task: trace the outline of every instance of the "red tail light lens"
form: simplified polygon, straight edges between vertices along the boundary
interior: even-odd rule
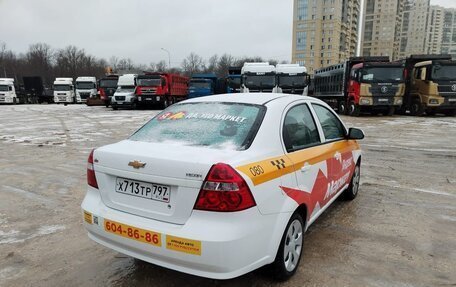
[[[87,171],[87,181],[89,186],[93,187],[98,189],[98,185],[95,174],[94,167],[93,162],[94,164],[93,156],[94,150],[92,150],[88,158]]]
[[[98,91],[99,94],[101,99],[105,100],[106,98],[107,100],[106,94],[103,88],[100,88]]]
[[[229,165],[218,163],[212,167],[204,181],[195,205],[194,209],[199,210],[223,212],[230,212],[241,211],[252,207],[256,205],[254,198],[245,180]]]

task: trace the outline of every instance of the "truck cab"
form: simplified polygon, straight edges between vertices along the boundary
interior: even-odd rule
[[[193,75],[189,82],[188,95],[189,98],[194,98],[207,96],[216,94],[215,93],[217,82],[217,76],[214,74],[195,74],[197,75]]]
[[[169,100],[165,97],[169,94],[168,87],[167,79],[163,76],[158,73],[147,73],[144,75],[139,75],[137,79],[137,84],[135,92],[137,98],[138,104],[144,106],[157,105],[155,104],[163,105],[164,102]],[[168,106],[168,103],[165,104]]]
[[[122,107],[135,109],[137,106],[137,100],[135,94],[136,87],[137,83],[137,79],[138,75],[136,74],[126,74],[119,77],[118,82],[118,87],[111,100],[111,105],[114,111]]]
[[[403,98],[405,91],[404,65],[400,63],[384,62],[366,62],[353,65],[349,75],[348,86],[348,111],[350,115],[358,115],[361,110],[368,111],[374,113],[381,112],[385,115],[393,115],[396,109],[399,109],[403,103]]]
[[[267,62],[262,63],[245,63],[241,71],[242,77],[241,93],[262,92],[272,92],[276,86],[276,68],[272,65]]]
[[[16,92],[14,84],[14,79],[12,78],[0,78],[0,104],[14,104],[18,103]]]
[[[226,87],[227,93],[240,93],[241,89],[241,85],[242,77],[241,75],[242,67],[229,67],[228,71],[228,75],[226,78]]]
[[[65,104],[74,103],[75,99],[75,94],[73,82],[73,78],[56,78],[53,84],[54,88],[54,102],[57,103],[61,103]]]
[[[87,102],[88,105],[104,105],[108,108],[111,103],[111,100],[118,87],[118,82],[119,76],[117,75],[107,75],[106,77],[102,78],[98,81],[98,88],[97,97],[91,97]]]
[[[75,83],[76,90],[75,95],[76,93],[76,102],[79,103],[83,103],[87,102],[88,97],[89,98],[97,95],[97,82],[96,77],[78,77],[76,80],[76,85]]]
[[[301,66],[298,64],[278,64],[276,67],[276,72],[277,78],[276,87],[274,88],[274,92],[279,93],[295,94],[299,95],[308,96],[308,87],[310,80],[306,67]]]
[[[438,113],[442,113],[449,116],[456,116],[456,61],[448,60],[430,60],[417,63],[411,72],[410,99],[409,109],[411,114],[416,116],[420,116],[424,114],[431,115]]]

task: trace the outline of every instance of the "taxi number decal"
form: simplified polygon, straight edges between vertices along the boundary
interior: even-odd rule
[[[256,165],[251,167],[250,166],[249,170],[253,176],[258,176],[262,174],[264,174],[264,170],[261,165]]]
[[[192,240],[184,238],[177,237],[169,235],[166,235],[166,248],[172,250],[185,253],[196,255],[201,255],[201,241]]]
[[[131,226],[113,221],[105,220],[104,227],[105,231],[116,235],[135,240],[140,242],[149,244],[154,246],[161,247],[161,234],[156,232],[142,229]]]

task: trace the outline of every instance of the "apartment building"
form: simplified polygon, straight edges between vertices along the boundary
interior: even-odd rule
[[[400,29],[402,22],[402,16],[404,5],[404,1],[400,0],[365,0],[362,28],[361,51],[363,56],[388,56],[392,59],[397,59],[399,53],[400,33]]]
[[[456,9],[452,8],[448,8],[444,10],[443,25],[441,37],[441,53],[446,54],[450,54],[456,60]]]
[[[360,0],[294,0],[294,10],[292,56],[292,62],[302,65],[307,67],[310,73],[319,68],[338,63],[351,56],[355,56],[358,42],[358,21],[360,13]]]
[[[425,51],[428,54],[440,54],[442,49],[442,41],[444,22],[444,18],[445,8],[440,6],[432,5],[434,6],[430,6],[428,16],[427,37]]]
[[[405,0],[402,16],[402,23],[400,33],[400,40],[398,58],[404,58],[412,54],[422,54],[426,53],[426,41],[428,38],[428,13],[430,6],[430,0]]]

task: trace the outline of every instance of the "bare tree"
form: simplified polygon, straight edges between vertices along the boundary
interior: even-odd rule
[[[204,61],[202,57],[192,52],[186,59],[184,59],[181,66],[182,66],[183,73],[188,76],[190,76],[196,73],[199,73],[205,70],[205,68]]]
[[[216,74],[220,77],[224,77],[228,75],[228,71],[229,67],[234,66],[236,61],[234,57],[228,54],[225,54],[220,57],[217,67],[216,72]]]

